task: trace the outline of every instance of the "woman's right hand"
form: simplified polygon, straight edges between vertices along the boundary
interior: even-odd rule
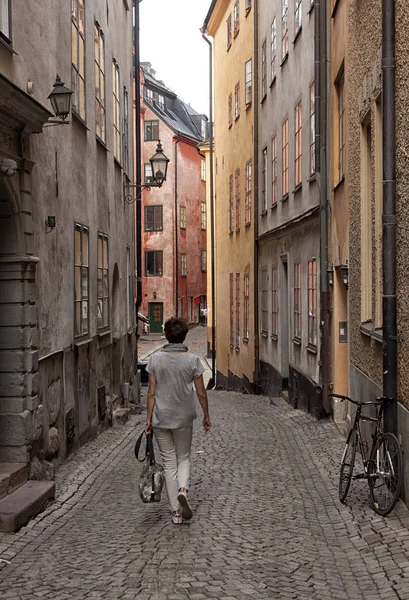
[[[151,421],[148,421],[147,419],[145,426],[145,434],[148,435],[152,433],[152,428]]]
[[[206,433],[211,427],[211,424],[210,417],[208,416],[204,416],[203,421],[203,426]]]

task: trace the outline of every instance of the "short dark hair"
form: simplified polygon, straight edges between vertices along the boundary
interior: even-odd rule
[[[172,317],[165,322],[164,329],[165,335],[169,343],[183,343],[189,330],[188,325],[185,319],[176,317]]]

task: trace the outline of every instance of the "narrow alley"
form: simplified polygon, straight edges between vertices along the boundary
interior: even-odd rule
[[[355,482],[346,506],[338,501],[338,467],[344,440],[331,420],[318,421],[309,415],[294,409],[281,399],[222,391],[210,391],[209,398],[213,428],[205,435],[197,421],[194,435],[191,495],[195,515],[191,523],[176,527],[170,522],[165,494],[160,504],[142,505],[138,495],[137,484],[140,468],[134,457],[134,443],[142,427],[144,415],[135,415],[125,426],[115,426],[81,449],[79,453],[62,465],[57,473],[57,499],[51,506],[16,534],[0,536],[0,596],[2,600],[44,598],[52,600],[118,599],[125,600],[212,600],[333,599],[409,599],[409,514],[402,501],[388,518],[381,518],[370,509],[367,487],[364,482]],[[190,348],[204,357],[206,328],[198,328],[189,334]]]

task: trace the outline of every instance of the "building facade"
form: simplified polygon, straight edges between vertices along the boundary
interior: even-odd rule
[[[33,3],[0,2],[0,116],[1,124],[0,147],[1,177],[0,183],[1,229],[0,269],[1,275],[0,379],[0,461],[28,463],[35,457],[58,464],[72,451],[109,423],[110,406],[127,402],[132,391],[135,337],[133,233],[132,209],[124,201],[124,180],[133,180],[132,139],[132,6],[128,0],[112,0],[109,6],[96,0],[59,0],[51,4],[46,0]],[[72,91],[72,114],[67,125],[50,125],[51,112],[48,97],[57,72]]]
[[[164,154],[170,159],[166,181],[162,187],[143,191],[142,196],[142,258],[143,278],[142,282],[143,296],[142,311],[150,319],[150,332],[158,333],[167,319],[175,315],[183,317],[191,324],[205,322],[207,303],[207,217],[206,194],[206,157],[200,153],[199,146],[208,135],[208,124],[206,115],[200,115],[180,99],[160,81],[155,78],[155,72],[149,63],[142,63],[143,92],[142,155],[142,184],[148,184],[152,179],[152,168],[149,160],[155,152],[159,139],[162,145]]]
[[[204,25],[204,32],[213,38],[214,62],[215,113],[214,122],[215,157],[214,161],[215,175],[215,228],[216,350],[217,386],[228,388],[254,390],[258,385],[257,362],[255,354],[258,348],[256,341],[254,308],[255,274],[254,268],[255,246],[255,204],[257,197],[255,182],[257,182],[254,152],[254,113],[257,102],[254,89],[255,85],[254,37],[255,15],[251,1],[215,0],[211,3]]]
[[[319,196],[315,168],[315,100],[314,5],[308,2],[280,0],[269,2],[261,0],[259,4],[259,91],[260,97],[259,160],[259,259],[260,371],[262,392],[275,396],[288,389],[289,400],[294,405],[319,416],[322,411],[320,392],[320,247]]]

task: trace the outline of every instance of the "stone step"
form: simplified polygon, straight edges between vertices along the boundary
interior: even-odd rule
[[[14,463],[0,462],[0,499],[11,493],[26,482],[28,478],[28,465],[24,463]]]
[[[0,532],[15,532],[22,526],[28,522],[30,518],[36,515],[43,510],[47,502],[54,499],[55,495],[55,483],[51,481],[38,481],[30,480],[0,501]]]

